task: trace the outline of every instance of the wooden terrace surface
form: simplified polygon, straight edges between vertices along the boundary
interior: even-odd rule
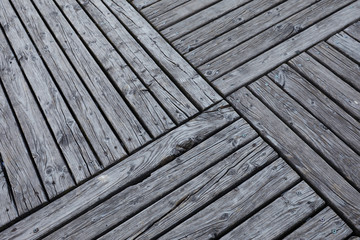
[[[0,239],[165,239],[333,239],[360,240],[360,0],[99,0],[0,0]]]

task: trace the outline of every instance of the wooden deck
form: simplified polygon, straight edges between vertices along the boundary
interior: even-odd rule
[[[165,239],[311,239],[358,240],[360,235],[360,0],[44,0],[0,0],[0,239]]]

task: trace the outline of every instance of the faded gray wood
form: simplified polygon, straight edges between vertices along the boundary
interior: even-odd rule
[[[171,26],[166,28],[161,31],[162,35],[170,41],[173,41],[182,36],[194,30],[227,13],[232,10],[237,8],[246,3],[250,0],[223,0],[190,16],[176,23]],[[178,9],[181,10],[183,9]]]
[[[354,39],[344,32],[340,32],[328,39],[327,42],[347,55],[359,63],[360,63],[360,42]]]
[[[195,104],[202,110],[207,107],[220,100],[221,98],[216,92],[183,58],[172,46],[168,44],[166,40],[129,4],[126,0],[104,0],[103,2],[109,7],[122,23],[126,25],[129,29],[137,38],[140,42],[167,72],[180,87],[185,91],[188,97],[192,99]]]
[[[177,87],[146,52],[127,31],[124,27],[103,3],[99,1],[90,0],[85,4],[81,4],[84,8],[93,18],[97,24],[103,31],[141,78],[145,84],[172,117],[177,124],[181,123],[198,112],[196,108]]]
[[[326,1],[321,1],[298,13],[290,17],[250,39],[210,61],[200,66],[198,69],[211,81],[221,76],[240,65],[260,54],[272,47],[288,39],[317,22],[318,21],[332,13],[349,3],[352,0],[342,1],[324,0]]]
[[[299,180],[299,177],[281,158],[268,166],[243,183],[238,186],[231,191],[191,217],[178,225],[170,231],[158,238],[163,240],[172,239],[205,239],[214,238],[224,233],[229,227],[242,220],[248,215],[261,206],[284,191],[290,186]]]
[[[330,240],[337,240],[346,239],[352,232],[351,228],[349,228],[346,224],[330,207],[327,207],[315,216],[308,220],[301,226],[293,232],[284,238],[284,240],[302,239],[323,240],[323,239]]]
[[[10,182],[9,191],[11,188],[19,216],[47,202],[47,197],[38,177],[30,156],[12,111],[3,91],[2,87],[0,87],[0,138],[1,160],[1,172],[3,176],[3,168],[5,170]],[[6,190],[1,190],[1,198],[5,201],[0,203],[4,205],[6,211],[7,206],[11,212],[9,217],[15,217],[14,209],[11,208],[11,199],[5,199],[10,196],[2,195],[6,194]],[[1,212],[5,211],[2,207]],[[10,59],[10,61],[15,61],[14,59]],[[2,179],[3,184],[5,179]]]
[[[231,30],[198,47],[184,55],[193,65],[197,67],[227,51],[237,45],[251,38],[295,13],[307,7],[317,0],[307,0],[301,1],[293,0],[289,0],[269,10],[250,20]]]
[[[318,120],[299,104],[289,96],[267,77],[263,77],[249,86],[250,90],[275,113],[291,128],[295,131],[311,146],[323,155],[338,171],[342,173],[344,177],[360,189],[360,156],[350,148],[341,140],[326,126]]]
[[[349,240],[360,240],[360,237],[354,236],[353,236],[348,239]]]
[[[71,22],[78,33],[93,53],[103,67],[111,77],[117,87],[124,96],[150,132],[154,138],[174,127],[175,125],[160,105],[141,81],[134,73],[130,67],[115,49],[82,8],[75,0],[58,0],[56,1],[67,17]]]
[[[357,22],[348,27],[344,30],[346,33],[350,35],[350,36],[358,41],[360,41],[360,21],[357,21]]]
[[[338,211],[343,213],[343,217],[353,225],[351,227],[360,230],[360,204],[359,206],[360,193],[354,188],[332,168],[312,149],[261,102],[257,99],[246,88],[242,88],[229,97],[230,101],[241,114],[247,120],[259,131],[261,132],[261,136],[270,141],[275,149],[281,152],[291,166],[295,168],[302,178],[308,182],[325,199],[330,202],[332,207]]]
[[[59,147],[60,147],[77,182],[79,182],[90,176],[101,169],[101,168],[87,141],[75,119],[72,115],[63,98],[53,81],[45,66],[31,41],[27,35],[18,18],[7,0],[0,2],[0,21],[8,38],[12,40],[11,44],[15,54],[19,60],[20,64],[29,83],[33,90],[37,100],[40,105],[45,116],[53,132]]]
[[[91,93],[94,97],[122,141],[129,152],[133,151],[151,139],[148,134],[131,111],[117,91],[90,53],[83,44],[80,39],[52,0],[37,0],[33,2],[37,7],[58,41],[66,55],[67,55]]]
[[[187,2],[189,2],[189,0],[162,0],[157,2],[145,8],[141,9],[141,13],[148,19],[150,20],[157,17],[158,16],[179,6]]]
[[[160,0],[130,0],[130,1],[136,8],[140,10],[146,7],[156,3],[157,2],[162,1]]]
[[[331,46],[325,42],[321,42],[312,48],[307,51],[314,58],[333,71],[341,77],[345,81],[353,87],[358,91],[360,91],[360,83],[359,79],[360,73],[360,66],[342,54]]]
[[[176,226],[181,220],[186,219],[189,215],[207,205],[216,197],[233,188],[233,186],[255,173],[262,167],[277,157],[276,152],[260,138],[257,138],[228,157],[171,193],[162,199],[141,212],[102,237],[102,239],[115,239],[119,236],[124,239],[150,239],[154,238],[160,233],[167,230],[172,227]]]
[[[174,41],[173,44],[180,53],[184,54],[195,48],[228,31],[249,20],[254,17],[284,1],[285,0],[256,0],[248,3],[209,23],[193,31]]]
[[[53,137],[50,131],[38,105],[24,77],[12,51],[2,31],[0,31],[0,78],[9,97],[9,102],[13,107],[31,154],[47,193],[50,199],[74,186],[74,181]],[[11,132],[11,129],[6,130]]]
[[[219,0],[190,0],[192,1],[188,1],[181,5],[162,14],[158,15],[157,16],[153,18],[149,18],[149,19],[152,23],[158,30],[162,30],[187,17],[201,10],[202,9],[207,7],[215,3],[221,1]]]
[[[203,112],[195,118],[166,134],[125,159],[119,164],[115,165],[98,176],[90,180],[27,217],[2,232],[2,236],[6,239],[14,238],[37,239],[52,231],[57,227],[63,224],[91,207],[105,198],[129,186],[141,181],[153,171],[163,165],[185,152],[214,133],[239,117],[237,113],[224,101]]]
[[[340,107],[327,97],[318,89],[302,77],[294,70],[287,65],[284,64],[268,75],[286,92],[303,106],[317,118],[334,132],[339,137],[351,147],[355,151],[360,155],[360,123],[353,118]]]
[[[359,18],[358,12],[360,11],[360,1],[356,1],[328,17],[317,23],[300,33],[260,55],[214,81],[213,82],[214,86],[218,88],[223,94],[228,94],[237,89],[247,84],[283,62],[293,57],[323,39],[332,35],[337,31]]]
[[[302,182],[283,194],[283,195],[251,217],[222,238],[220,239],[252,239],[275,239],[279,237],[289,229],[305,219],[311,214],[321,208],[325,203],[303,180]]]
[[[178,187],[218,161],[235,150],[248,142],[258,135],[242,118],[228,127],[182,155],[168,164],[156,171],[151,173],[151,176],[140,183],[128,188],[114,196],[110,199],[81,216],[47,237],[47,239],[61,239],[72,238],[77,239],[94,238],[120,222],[132,216],[137,212]],[[132,228],[121,228],[125,231],[131,231]],[[186,197],[185,193],[182,193],[181,197]],[[125,239],[124,234],[119,235]],[[204,183],[206,181],[202,180],[200,182]],[[87,220],[92,218],[92,222]],[[246,154],[250,154],[248,150]],[[215,195],[215,192],[210,193]]]
[[[336,101],[336,103],[343,107],[347,111],[355,117],[359,122],[360,118],[360,92],[357,91],[337,76],[306,53],[302,53],[302,54],[290,60],[289,63],[292,67],[303,75],[318,88],[320,89],[327,95]]]

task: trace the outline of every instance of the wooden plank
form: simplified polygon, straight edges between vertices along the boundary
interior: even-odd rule
[[[68,0],[64,1],[55,1],[63,11],[66,16],[73,25],[80,37],[81,37],[98,60],[98,61],[111,77],[115,85],[124,96],[147,128],[153,137],[157,137],[175,126],[171,119],[148,90],[148,89],[134,73],[130,67],[93,22],[76,0]]]
[[[47,70],[30,39],[26,33],[19,20],[8,1],[1,1],[0,6],[0,21],[8,38],[12,40],[11,43],[14,53],[19,60],[19,63],[30,85],[33,89],[36,98],[53,132],[57,142],[65,157],[76,181],[79,182],[90,176],[102,168],[99,164],[79,126],[69,109]]]
[[[301,239],[308,239],[319,240],[323,239],[330,240],[337,240],[346,239],[352,232],[351,228],[349,228],[346,224],[330,207],[327,207],[315,216],[308,220],[301,226],[293,232],[284,238],[284,240]]]
[[[339,1],[327,0],[325,1],[321,1],[298,13],[288,18],[250,39],[246,41],[208,62],[200,66],[199,70],[211,81],[221,76],[240,65],[260,54],[272,47],[290,38],[325,17],[329,15],[350,2],[352,0],[344,1]]]
[[[348,27],[344,30],[346,33],[350,35],[350,36],[358,41],[360,41],[360,21],[357,21],[357,22]]]
[[[321,208],[325,203],[305,182],[301,182],[293,188],[283,194],[283,195],[241,224],[221,239],[227,240],[239,238],[242,239],[275,239],[285,233],[290,228],[307,218],[311,214]]]
[[[47,202],[47,197],[45,192],[38,177],[30,156],[16,121],[9,104],[5,96],[4,90],[0,86],[0,145],[2,162],[1,160],[2,175],[4,172],[4,168],[9,179],[9,190],[11,189],[18,212],[19,216]],[[2,202],[5,208],[9,206],[9,211],[11,206],[5,204],[9,204],[9,198],[8,201]],[[2,190],[2,193],[6,194],[6,190]],[[3,194],[1,198],[7,198]],[[15,217],[14,212],[10,216]],[[14,61],[12,58],[10,61]]]
[[[140,10],[146,7],[156,3],[157,2],[162,1],[160,0],[130,0],[130,1],[136,8]]]
[[[344,110],[323,94],[323,93],[302,77],[294,70],[285,64],[268,74],[285,92],[286,92],[303,106],[317,118],[334,132],[339,137],[345,142],[355,151],[360,155],[360,123],[353,118],[348,114]]]
[[[197,47],[226,32],[234,28],[256,16],[269,9],[284,1],[284,0],[256,0],[250,2],[207,24],[206,25],[195,30],[174,41],[173,44],[178,51],[182,54],[184,54]]]
[[[272,26],[314,3],[317,0],[306,0],[300,2],[296,0],[288,0],[274,8],[271,9],[248,21],[235,28],[192,50],[184,55],[193,65],[197,67],[225,52],[235,46],[251,38]]]
[[[333,99],[341,106],[351,114],[359,121],[360,119],[360,92],[358,92],[353,88],[338,77],[328,69],[322,65],[309,55],[307,53],[303,53],[298,56],[290,60],[289,63],[292,67],[303,75],[318,88],[320,89],[327,95]]]
[[[17,12],[22,19],[29,34],[37,48],[57,85],[69,104],[86,136],[100,160],[101,163],[106,166],[124,157],[126,153],[118,139],[108,124],[89,93],[68,60],[43,22],[30,1],[23,2],[18,0],[12,1]]]
[[[280,116],[283,121],[299,135],[311,146],[319,152],[348,180],[360,189],[360,156],[350,148],[341,140],[326,126],[318,120],[299,104],[289,96],[267,77],[264,77],[248,86],[249,88],[261,101],[267,105],[269,109],[279,116]]]
[[[45,0],[41,1],[34,1],[43,18],[47,23],[52,32],[61,46],[66,55],[67,55],[91,93],[94,97],[120,138],[129,152],[133,151],[151,139],[150,137],[126,104],[115,88],[107,78],[105,74],[90,53],[83,44],[78,36],[57,7],[53,1]]]
[[[189,217],[192,213],[196,212],[213,201],[216,197],[225,193],[230,190],[240,182],[257,172],[259,169],[272,161],[278,155],[261,138],[257,138],[228,157],[220,162],[160,200],[108,233],[101,237],[104,239],[115,239],[119,236],[124,239],[150,239],[154,238],[161,233],[177,225],[180,221]]]
[[[178,225],[170,231],[158,238],[159,239],[205,239],[214,238],[224,233],[229,227],[242,220],[256,209],[260,207],[268,201],[275,197],[299,180],[299,176],[281,159],[279,159],[231,191],[191,217]]]
[[[348,223],[351,223],[352,227],[358,230],[360,229],[360,204],[359,206],[360,193],[355,189],[331,167],[313,150],[298,136],[267,108],[246,89],[242,88],[229,97],[230,101],[235,107],[257,130],[261,132],[261,136],[270,141],[275,149],[281,152],[291,166],[296,169],[303,179],[307,181],[320,195],[321,192],[321,197],[330,202],[333,208],[342,213],[342,217],[346,219]]]
[[[250,1],[248,0],[224,0],[215,4],[180,21],[176,23],[171,26],[164,29],[161,32],[164,37],[170,41],[173,41],[194,30],[229,12],[230,11],[239,7],[244,4]]]
[[[158,15],[157,16],[153,18],[149,18],[153,25],[160,31],[189,16],[215,3],[221,1],[219,0],[190,0],[192,1],[188,1],[181,5],[162,14]]]
[[[283,62],[289,59],[327,37],[331,36],[337,31],[359,18],[358,12],[360,11],[360,2],[356,1],[321,21],[317,23],[300,33],[280,44],[274,47],[250,61],[244,64],[214,81],[213,82],[214,86],[226,95],[239,88],[247,84]]]
[[[353,236],[348,239],[349,240],[360,240],[360,237],[354,236]]]
[[[153,19],[160,15],[177,7],[184,4],[185,3],[190,1],[188,0],[161,0],[163,1],[153,2],[155,3],[147,7],[141,9],[141,13],[148,19],[149,19],[151,23],[152,18]]]
[[[312,48],[307,51],[311,56],[341,77],[345,81],[358,91],[360,91],[360,81],[357,79],[360,75],[360,66],[342,54],[331,46],[325,42],[321,42]]]
[[[114,196],[110,199],[81,216],[47,237],[47,239],[65,239],[70,237],[76,239],[95,238],[110,228],[132,216],[138,212],[175,189],[194,177],[230,153],[248,142],[257,135],[242,118],[228,127],[171,162],[158,170],[151,173],[151,176],[139,184],[130,187]],[[121,228],[127,232],[132,228]],[[125,239],[124,234],[117,235]],[[181,193],[182,198],[186,193]],[[205,183],[204,178],[200,182]],[[248,150],[246,154],[250,154]],[[208,176],[212,178],[214,175]]]
[[[216,102],[220,101],[221,97],[216,92],[183,58],[172,46],[168,44],[166,40],[131,6],[126,0],[104,0],[103,2],[107,5],[123,24],[125,24],[129,29],[137,38],[145,49],[146,48],[149,52],[158,62],[179,86],[186,92],[187,96],[192,99],[195,104],[202,110]]]
[[[172,117],[177,124],[181,123],[198,112],[196,108],[177,87],[173,82],[161,69],[155,62],[128,32],[125,28],[102,2],[91,0],[87,4],[83,4],[84,9],[89,13],[100,28],[113,44],[122,54],[127,61],[137,73],[146,85],[162,105]]]
[[[67,190],[75,185],[72,176],[50,131],[38,105],[22,72],[2,31],[0,31],[0,59],[1,79],[5,90],[9,97],[9,102],[12,106],[16,115],[28,146],[32,157],[40,176],[46,191],[50,199]]]
[[[76,216],[93,207],[93,205],[118,192],[145,179],[151,172],[167,163],[188,150],[195,145],[207,138],[215,132],[238,118],[238,114],[224,101],[210,108],[195,118],[166,134],[125,159],[119,164],[115,165],[96,177],[90,180],[27,217],[2,232],[2,236],[6,239],[16,238],[29,239],[37,239],[54,230]]]
[[[360,42],[354,39],[344,32],[340,32],[328,39],[327,42],[347,55],[359,63],[360,63]]]

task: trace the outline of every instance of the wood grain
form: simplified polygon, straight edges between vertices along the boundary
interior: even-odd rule
[[[352,232],[351,228],[349,228],[346,224],[330,207],[326,207],[326,208],[316,215],[307,221],[301,226],[293,232],[284,238],[284,240],[303,239],[320,240],[324,239],[329,240],[335,240],[346,239]]]
[[[158,1],[151,5],[142,9],[141,8],[141,13],[148,19],[150,20],[156,18],[156,17],[165,13],[185,3],[191,1],[189,0],[161,0],[163,1]]]
[[[130,1],[136,8],[140,10],[146,7],[161,1],[163,0],[130,0]]]
[[[311,214],[321,208],[325,203],[305,182],[301,182],[293,188],[283,194],[283,195],[251,217],[222,238],[221,239],[227,240],[239,238],[240,239],[275,239],[285,233],[288,229],[307,218]]]
[[[327,42],[347,55],[353,59],[358,63],[360,63],[360,42],[354,39],[344,32],[340,32],[328,39]]]
[[[215,132],[233,121],[239,117],[233,109],[224,101],[208,109],[198,116],[151,143],[129,157],[125,159],[119,164],[115,165],[96,177],[91,179],[85,183],[27,217],[2,232],[2,236],[6,239],[16,238],[37,239],[54,230],[63,224],[86,210],[88,210],[95,204],[102,201],[107,197],[112,195],[130,186],[140,182],[152,173],[151,172],[169,162],[183,153],[187,151],[192,147],[210,136]]]
[[[348,34],[353,38],[360,42],[360,21],[358,21],[356,22],[350,26],[345,29],[344,32],[346,32]]]
[[[296,169],[303,179],[307,181],[326,201],[330,202],[333,208],[342,213],[342,217],[352,224],[352,227],[358,230],[360,229],[360,207],[357,200],[360,199],[360,193],[355,189],[331,167],[313,150],[299,137],[277,117],[262,103],[251,93],[246,88],[242,88],[231,95],[228,99],[242,115],[246,119],[261,133],[261,136],[271,142],[272,146],[283,154],[289,164]]]

